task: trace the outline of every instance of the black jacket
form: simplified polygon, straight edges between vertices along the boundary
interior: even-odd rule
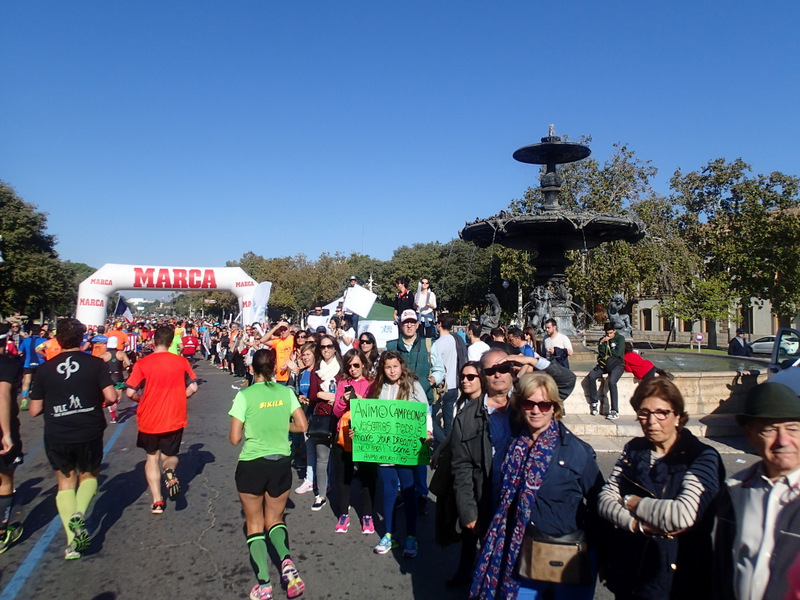
[[[678,599],[682,600],[709,599],[712,589],[712,530],[716,513],[716,503],[712,502],[691,528],[674,536],[666,537],[650,537],[620,529],[613,529],[605,539],[609,544],[605,553],[607,586],[613,593],[626,597],[654,600]],[[651,444],[645,437],[632,439],[625,447],[625,465],[622,470],[620,488],[621,493],[662,499],[675,498],[681,491],[683,479],[695,460],[703,453],[714,449],[698,440],[689,430],[683,429],[670,453],[650,467]],[[718,477],[720,490],[724,483],[724,469],[720,459]]]

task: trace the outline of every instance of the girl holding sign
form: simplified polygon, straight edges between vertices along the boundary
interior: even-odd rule
[[[336,489],[336,512],[339,516],[335,529],[335,533],[347,533],[350,523],[348,512],[354,468],[351,439],[353,434],[350,425],[350,403],[353,398],[367,398],[372,382],[366,376],[368,365],[367,358],[360,349],[351,349],[343,355],[344,375],[337,385],[333,413],[339,421],[337,429],[339,432],[338,441],[331,446],[331,461]],[[378,473],[376,463],[358,463],[359,478],[362,485],[362,534],[367,535],[375,533],[372,513]]]
[[[373,551],[378,554],[388,554],[393,546],[394,511],[396,503],[398,484],[404,499],[407,535],[403,555],[407,558],[415,558],[419,552],[416,538],[417,498],[414,474],[418,467],[402,465],[379,465],[378,469],[382,482],[385,524],[386,532]],[[378,399],[408,400],[427,404],[427,396],[416,376],[407,366],[399,352],[388,350],[381,355],[380,365],[373,388],[373,398],[377,395]],[[432,419],[428,409],[426,420],[427,444],[432,443]]]

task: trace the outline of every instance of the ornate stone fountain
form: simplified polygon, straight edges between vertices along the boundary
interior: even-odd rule
[[[551,317],[557,321],[560,331],[567,335],[576,335],[575,312],[571,291],[567,285],[565,271],[571,262],[566,256],[567,250],[588,250],[608,241],[621,240],[634,243],[644,238],[644,225],[636,216],[562,208],[557,197],[563,183],[557,171],[557,165],[579,161],[589,156],[591,151],[587,146],[564,141],[556,135],[551,124],[549,135],[541,139],[541,143],[523,147],[514,152],[513,158],[521,162],[547,166],[539,182],[545,199],[543,204],[526,213],[503,211],[493,217],[481,218],[467,224],[459,233],[460,237],[481,247],[487,247],[495,243],[511,248],[537,252],[533,261],[536,271],[533,290],[530,294],[531,304],[528,319],[538,329],[542,329],[545,319]]]

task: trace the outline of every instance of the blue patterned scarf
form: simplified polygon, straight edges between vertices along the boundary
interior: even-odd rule
[[[559,441],[559,431],[557,421],[552,421],[549,427],[541,434],[533,445],[528,446],[531,439],[526,433],[511,440],[503,466],[503,481],[500,503],[484,540],[469,597],[473,599],[487,600],[516,598],[520,582],[514,575],[514,569],[527,525],[530,520],[531,511],[551,460]],[[507,518],[513,503],[516,503],[515,520],[508,523]]]

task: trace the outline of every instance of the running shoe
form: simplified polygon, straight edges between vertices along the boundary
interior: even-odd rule
[[[590,414],[594,416],[598,415],[599,413],[599,403],[595,402],[593,402],[592,404],[591,402],[591,407]]]
[[[23,532],[23,528],[22,525],[16,524],[9,524],[1,536],[0,534],[0,554],[4,553],[10,545],[17,541],[21,536]]]
[[[306,480],[304,480],[302,484],[293,491],[298,494],[303,494],[313,490],[313,482]]]
[[[163,513],[165,509],[165,503],[162,499],[161,501],[154,502],[151,507],[151,512],[154,514],[163,514]]]
[[[391,535],[387,533],[381,539],[377,545],[373,549],[374,553],[382,555],[389,553],[396,544]]]
[[[66,547],[65,552],[65,560],[73,560],[80,559],[82,555],[71,545]]]
[[[281,580],[286,590],[287,596],[289,598],[295,598],[303,594],[306,586],[299,576],[299,574],[293,562],[289,557],[281,563]]]
[[[408,536],[405,543],[405,547],[403,551],[403,557],[408,558],[413,558],[417,557],[418,553],[418,544],[415,536]]]
[[[273,598],[272,587],[270,583],[265,584],[256,584],[252,589],[249,596],[250,600],[272,600]]]
[[[316,496],[315,501],[312,505],[311,510],[314,511],[320,511],[327,503],[326,497]]]
[[[607,416],[606,418],[609,420],[614,420],[619,419],[619,415],[618,411],[614,410],[611,410]]]
[[[362,534],[366,535],[370,535],[375,533],[375,529],[372,517],[366,514],[362,519]]]
[[[80,553],[88,549],[91,541],[91,537],[86,527],[83,515],[79,511],[73,514],[68,523],[68,529],[75,535],[71,543],[75,550]]]
[[[348,515],[341,515],[335,527],[335,533],[345,533],[348,531],[350,523],[350,519]]]

